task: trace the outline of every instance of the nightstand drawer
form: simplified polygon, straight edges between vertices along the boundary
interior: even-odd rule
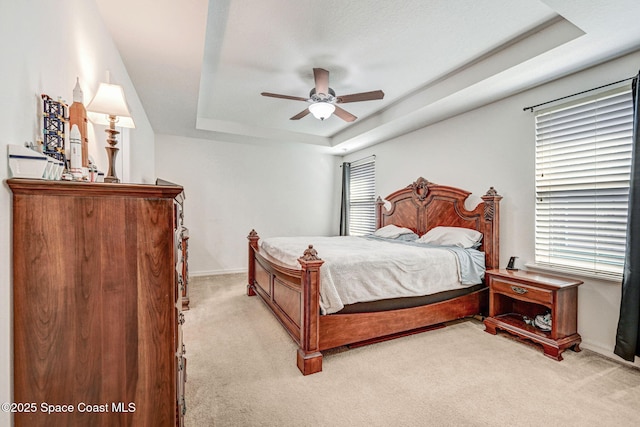
[[[547,305],[551,305],[553,300],[553,292],[550,290],[533,287],[525,284],[494,278],[492,278],[491,287],[491,291],[504,294],[516,299],[526,301]]]

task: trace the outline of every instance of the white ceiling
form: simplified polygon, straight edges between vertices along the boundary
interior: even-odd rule
[[[394,137],[640,48],[640,0],[355,0],[96,0],[125,64],[155,132],[234,142],[314,144],[339,155]],[[340,95],[381,89],[386,93],[383,100],[343,104],[343,108],[359,117],[353,124],[333,116],[322,122],[309,115],[298,121],[288,119],[306,108],[306,102],[262,97],[262,91],[305,97],[313,87],[313,67],[330,70],[330,86]]]

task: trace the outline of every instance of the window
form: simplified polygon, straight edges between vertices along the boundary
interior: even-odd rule
[[[351,163],[350,169],[349,198],[349,218],[348,225],[349,235],[354,235],[356,236],[370,234],[374,232],[376,223],[375,202],[375,157],[371,157],[360,161]]]
[[[632,142],[632,118],[633,110],[631,89],[627,86],[567,105],[541,111],[536,114],[536,161],[535,260],[537,264],[552,267],[568,268],[578,272],[617,276],[621,275],[624,263]]]

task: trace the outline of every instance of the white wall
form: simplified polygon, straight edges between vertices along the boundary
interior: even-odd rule
[[[376,155],[377,192],[382,196],[411,183],[420,176],[436,183],[459,187],[473,192],[471,207],[480,202],[479,198],[492,185],[504,197],[501,203],[500,256],[502,268],[506,265],[509,256],[518,256],[518,267],[534,262],[534,161],[535,143],[533,114],[522,110],[526,107],[634,76],[640,67],[640,52],[625,57],[553,82],[506,99],[432,125],[395,139],[348,155],[345,160],[350,161],[372,154]],[[583,346],[618,359],[613,353],[618,316],[621,290],[620,284],[583,278],[585,283],[579,289],[579,332],[583,339]]]
[[[190,230],[189,251],[189,267],[191,276],[242,271],[247,269],[247,234],[254,228],[261,237],[297,235],[315,236],[337,234],[339,215],[335,205],[334,182],[339,159],[308,146],[241,144],[166,135],[156,135],[156,170],[158,177],[183,185],[185,189],[185,224]]]
[[[129,156],[132,166],[131,170],[118,169],[119,176],[133,182],[150,182],[154,179],[153,132],[117,51],[103,24],[94,1],[78,0],[38,1],[34,0],[9,1],[2,0],[0,4],[0,50],[2,61],[0,68],[0,91],[2,98],[0,105],[0,150],[4,159],[7,144],[22,144],[26,141],[33,141],[40,136],[39,97],[42,93],[71,102],[76,77],[80,78],[86,106],[109,69],[113,82],[123,85],[137,128],[129,133],[130,152],[121,146],[120,161]],[[0,402],[11,402],[11,361],[12,349],[11,342],[12,308],[10,235],[11,197],[7,185],[0,187]],[[104,147],[106,139],[102,126],[90,127],[90,152],[104,171],[107,163]],[[9,176],[7,161],[0,169],[0,180],[4,181]],[[10,415],[0,411],[0,425],[10,425]]]

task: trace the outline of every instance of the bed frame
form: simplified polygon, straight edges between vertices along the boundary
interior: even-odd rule
[[[287,267],[259,250],[259,235],[253,229],[247,237],[249,241],[247,294],[251,296],[258,295],[284,327],[298,345],[297,356],[297,366],[304,375],[312,374],[322,370],[322,351],[346,345],[390,337],[407,332],[453,320],[485,313],[488,303],[487,288],[459,297],[425,306],[367,313],[321,315],[319,307],[320,271],[323,261],[311,244],[299,258],[300,270]],[[470,211],[465,208],[465,201],[471,193],[464,190],[432,183],[422,177],[412,184],[389,195],[384,202],[379,197],[376,205],[377,229],[390,224],[410,228],[420,235],[437,226],[453,226],[475,229],[483,233],[482,250],[486,253],[486,269],[499,268],[499,203],[502,197],[491,187],[483,197],[483,201]]]

